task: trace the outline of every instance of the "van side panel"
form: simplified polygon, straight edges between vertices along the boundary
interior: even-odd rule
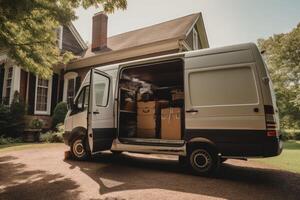
[[[264,156],[264,143],[266,140],[266,124],[264,110],[264,106],[259,75],[256,62],[251,49],[245,49],[229,52],[186,57],[185,62],[185,86],[186,126],[185,140],[188,141],[196,137],[203,137],[215,143],[219,151],[225,156]]]

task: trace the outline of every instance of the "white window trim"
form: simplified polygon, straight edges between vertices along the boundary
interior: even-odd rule
[[[47,103],[47,110],[45,111],[40,111],[36,110],[37,102],[37,94],[38,80],[38,76],[36,76],[35,93],[35,99],[34,110],[34,114],[39,115],[50,115],[51,111],[51,105],[52,101],[51,103],[52,91],[52,76],[48,81],[48,86]]]
[[[66,102],[67,102],[67,94],[68,84],[70,79],[74,79],[74,88],[75,86],[74,90],[75,92],[76,84],[76,78],[78,77],[78,73],[74,72],[69,72],[65,74],[64,77],[64,82],[63,97],[63,101]],[[74,94],[74,99],[76,95],[77,94]]]
[[[13,68],[12,75],[11,84],[11,88],[9,96],[9,105],[12,102],[15,91],[20,91],[20,80],[21,72],[20,67],[18,67],[9,63],[10,64],[5,64],[4,69],[5,67],[5,70],[2,94],[2,98],[5,98],[7,96],[6,91],[7,86],[8,70],[11,66]]]
[[[195,50],[199,49],[199,45],[198,38],[199,38],[198,33],[194,27],[192,31],[193,31],[193,49]]]
[[[58,43],[59,49],[62,49],[63,37],[63,26],[59,26],[58,30],[59,32],[59,39]]]

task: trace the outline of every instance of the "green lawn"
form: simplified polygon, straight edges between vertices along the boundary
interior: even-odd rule
[[[275,157],[260,159],[256,159],[257,161],[265,163],[279,168],[285,170],[293,172],[300,173],[300,141],[286,141],[288,142],[284,142],[283,148],[284,147],[283,151],[280,156]]]
[[[16,143],[12,144],[0,145],[0,153],[5,152],[21,150],[28,149],[35,147],[42,148],[54,147],[57,144],[62,144],[60,143]]]

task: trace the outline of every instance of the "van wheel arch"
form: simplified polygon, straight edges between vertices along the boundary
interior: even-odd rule
[[[87,136],[87,132],[86,128],[82,127],[78,127],[74,128],[71,132],[71,135],[70,135],[68,143],[71,144],[75,138],[81,137],[79,136],[85,137]]]
[[[218,149],[215,143],[210,140],[205,138],[197,137],[198,138],[194,138],[188,141],[186,147],[188,152],[189,149],[194,147],[195,146],[206,146],[213,149],[217,152],[219,153]]]

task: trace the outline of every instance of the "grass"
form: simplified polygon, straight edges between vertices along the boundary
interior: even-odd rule
[[[257,161],[271,165],[281,169],[297,173],[300,173],[300,141],[285,141],[283,147],[283,151],[280,156],[274,157],[261,159],[257,159]]]
[[[42,148],[47,148],[55,146],[57,144],[62,144],[60,143],[12,143],[14,144],[10,144],[0,145],[0,153],[14,151],[16,151],[28,149],[35,147]]]

